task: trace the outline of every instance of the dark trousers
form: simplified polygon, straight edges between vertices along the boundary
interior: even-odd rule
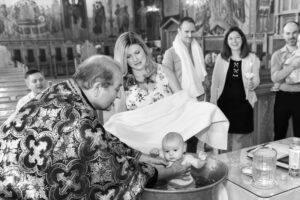
[[[293,127],[294,136],[296,137],[300,137],[300,92],[286,92],[280,91],[276,93],[274,109],[274,130],[275,136],[274,140],[278,140],[286,138],[287,128],[288,130],[289,121],[290,117],[292,117]]]
[[[198,140],[197,138],[193,136],[194,137],[192,137],[186,141],[187,145],[187,149],[186,152],[193,153],[197,153],[197,148]]]

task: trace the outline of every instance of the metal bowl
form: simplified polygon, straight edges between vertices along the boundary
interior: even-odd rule
[[[141,196],[140,200],[196,200],[194,199],[201,200],[218,200],[218,188],[219,184],[223,182],[227,176],[228,172],[228,168],[225,163],[222,162],[211,157],[208,157],[206,165],[200,169],[192,169],[192,175],[195,179],[197,185],[202,185],[199,187],[191,189],[179,190],[167,190],[155,189],[145,188]]]

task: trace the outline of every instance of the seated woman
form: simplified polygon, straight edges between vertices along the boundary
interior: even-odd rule
[[[153,59],[150,51],[142,39],[134,32],[124,32],[118,39],[115,44],[114,59],[120,63],[122,67],[122,71],[124,75],[124,79],[123,86],[126,93],[122,95],[123,99],[118,102],[115,102],[115,112],[137,109],[153,103],[180,90],[181,89],[176,77],[168,68],[163,68],[161,64],[156,63]]]
[[[161,142],[164,135],[169,132],[175,131],[182,134],[185,141],[191,137],[196,135],[201,140],[216,148],[226,149],[227,143],[227,137],[228,121],[221,111],[213,104],[198,101],[182,91],[176,78],[172,72],[153,61],[149,50],[143,41],[136,33],[130,32],[125,32],[117,40],[115,46],[114,59],[121,64],[123,75],[123,92],[120,99],[115,101],[112,109],[113,113],[119,113],[114,115],[106,122],[105,127],[113,134],[117,136],[128,145],[141,151],[147,153],[153,148],[161,148]],[[221,137],[220,140],[215,140],[216,137]],[[108,119],[107,112],[104,118]]]

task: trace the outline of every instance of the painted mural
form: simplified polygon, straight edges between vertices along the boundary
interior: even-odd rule
[[[145,37],[152,39],[158,39],[160,36],[159,29],[162,18],[162,0],[72,0],[0,0],[0,38],[5,40],[24,39],[55,39],[60,38],[70,40],[84,41],[85,39],[102,41],[109,37],[116,37],[121,33],[127,31],[136,31],[140,33]]]
[[[135,31],[142,35],[143,38],[146,38],[150,40],[156,40],[160,39],[160,28],[163,17],[163,5],[162,7],[163,1],[161,0],[134,0],[134,13],[136,21]]]
[[[86,9],[85,0],[61,0],[62,4],[63,12],[63,18],[62,23],[63,21],[63,27],[64,37],[67,39],[81,39],[86,38],[88,34],[88,30]]]
[[[103,40],[107,37],[113,37],[117,36],[121,33],[126,31],[133,30],[134,24],[133,9],[132,0],[115,0],[113,1],[109,0],[87,0],[87,12],[90,38],[97,40]]]
[[[90,38],[94,38],[96,40],[102,40],[108,37],[114,37],[126,31],[135,31],[139,33],[144,37],[150,39],[158,39],[160,36],[159,28],[160,28],[162,17],[162,8],[163,0],[96,0],[86,0],[88,22]]]
[[[238,26],[242,29],[245,34],[249,33],[249,12],[250,0],[203,0],[191,5],[183,2],[182,15],[185,16],[189,16],[195,19],[197,31],[198,36],[207,35],[222,35],[229,27],[234,26]]]
[[[160,27],[164,17],[171,13],[163,13],[164,9],[163,3],[171,1],[155,0],[0,0],[0,38],[5,39],[44,39],[59,38],[84,41],[86,39],[99,41],[103,41],[110,37],[115,38],[121,33],[127,31],[136,31],[149,40],[156,40],[160,39]],[[197,35],[221,35],[231,26],[239,26],[246,34],[249,33],[249,8],[250,0],[209,0],[189,1],[194,3],[189,5],[187,1],[180,0],[181,3],[179,16],[191,16],[196,20]],[[265,15],[259,14],[259,30],[264,31]],[[273,2],[273,0],[259,0],[261,13],[265,13],[264,6],[267,2]]]
[[[257,5],[257,19],[257,32],[263,33],[264,32],[273,32],[274,20],[274,0],[258,0]]]
[[[48,1],[40,0],[0,0],[0,39],[17,39],[40,38],[63,37],[63,31],[61,23],[62,19],[61,4],[59,0],[46,0]]]

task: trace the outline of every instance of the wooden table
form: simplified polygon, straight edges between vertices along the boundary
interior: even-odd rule
[[[296,200],[300,199],[300,177],[290,177],[288,174],[288,170],[283,168],[277,167],[276,172],[276,183],[274,187],[270,189],[259,189],[253,186],[252,177],[245,175],[241,173],[241,169],[246,166],[251,166],[252,160],[247,157],[247,150],[251,148],[251,147],[228,153],[221,154],[216,156],[216,158],[226,163],[229,169],[227,180],[224,183],[228,193],[228,199],[233,200],[250,200],[255,199],[286,200]],[[289,145],[293,138],[288,138],[283,140],[277,141],[274,143],[279,143]]]

